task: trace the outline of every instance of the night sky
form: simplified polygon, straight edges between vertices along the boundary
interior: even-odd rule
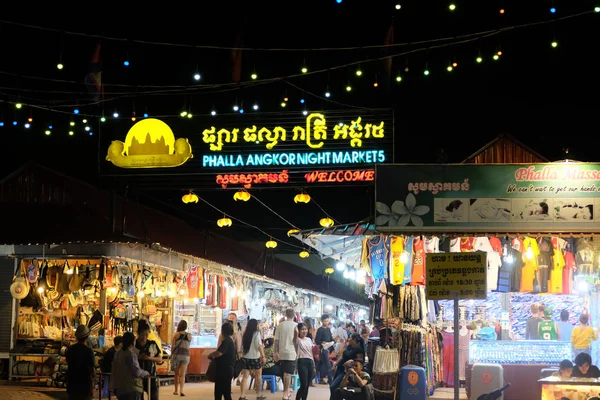
[[[98,177],[98,159],[103,160],[106,149],[97,149],[100,133],[111,135],[135,112],[139,118],[145,113],[169,121],[177,118],[184,107],[200,119],[209,119],[211,109],[235,119],[232,107],[236,103],[252,112],[281,112],[282,97],[290,98],[285,111],[300,113],[305,108],[312,110],[340,110],[368,108],[394,108],[396,163],[437,163],[442,148],[449,162],[460,162],[501,133],[509,133],[551,160],[563,159],[568,147],[569,157],[583,161],[598,161],[598,118],[600,13],[594,13],[595,1],[455,1],[456,10],[449,11],[450,1],[351,1],[322,0],[295,2],[223,2],[218,6],[190,7],[175,4],[131,10],[79,5],[71,14],[38,9],[29,13],[3,12],[0,24],[3,51],[0,66],[0,117],[5,124],[0,130],[5,146],[1,172],[7,173],[32,160],[107,188],[115,182]],[[372,213],[372,190],[365,187],[311,189],[311,195],[337,222],[348,223],[368,218]],[[234,204],[229,190],[198,193],[223,210],[278,237],[290,227],[259,204]],[[181,209],[181,189],[142,191],[140,200],[184,218],[202,228],[213,228],[220,215],[206,206]],[[292,201],[296,189],[256,192],[261,200],[296,225],[305,229],[316,227],[323,214],[316,205],[297,206]],[[92,36],[101,34],[104,101],[94,104],[82,82],[98,39]],[[232,83],[232,49],[243,46],[241,84]],[[87,117],[94,136],[89,136],[79,125],[73,136],[67,135],[69,121]],[[248,227],[229,233],[263,241],[264,235]],[[393,54],[391,82],[387,86],[384,62],[376,59]],[[118,124],[110,119],[100,127],[99,116],[116,112],[124,119]],[[365,48],[383,45],[392,23],[396,47]],[[33,118],[30,130],[22,128],[27,118]],[[48,125],[54,126],[51,136],[43,134]],[[281,251],[298,252],[296,248],[282,246]],[[193,77],[197,70],[203,78],[197,83]],[[168,45],[147,44],[140,41],[172,43]],[[456,61],[457,65],[450,73],[445,68]],[[260,104],[259,111],[250,110],[252,104]],[[255,82],[250,78],[253,71],[259,76]],[[45,30],[20,25],[44,26]],[[328,89],[331,93],[329,100],[323,96]],[[491,56],[502,52],[497,62]],[[310,73],[300,73],[304,64]],[[349,83],[353,90],[349,93],[344,89]],[[16,111],[16,101],[25,105]],[[60,60],[65,69],[55,67]],[[403,82],[394,81],[399,73]]]

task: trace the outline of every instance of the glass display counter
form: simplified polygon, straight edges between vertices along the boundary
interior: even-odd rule
[[[600,395],[600,380],[592,378],[576,378],[562,379],[559,377],[549,377],[538,381],[541,385],[541,400],[561,400],[565,398],[571,400],[586,400]]]
[[[504,392],[504,400],[525,400],[541,398],[541,386],[536,384],[540,377],[542,368],[557,367],[562,359],[572,359],[571,344],[567,342],[534,340],[504,341],[488,341],[472,340],[469,344],[469,354],[466,374],[467,394],[470,394],[471,382],[471,370],[474,363],[486,363],[499,364],[503,365],[504,380],[505,384],[511,383],[511,387]]]
[[[557,365],[563,360],[572,358],[571,342],[567,342],[536,340],[521,340],[517,341],[470,341],[469,346],[469,364],[480,363],[519,364]]]
[[[223,311],[219,308],[209,307],[189,299],[180,300],[175,302],[174,329],[183,318],[188,322],[188,332],[192,334],[192,341],[190,345],[190,363],[188,367],[188,374],[193,375],[200,375],[205,373],[208,367],[209,361],[207,357],[210,353],[217,349],[218,338],[223,320]]]

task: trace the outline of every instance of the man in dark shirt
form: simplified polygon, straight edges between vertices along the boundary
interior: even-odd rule
[[[72,345],[67,349],[66,356],[66,360],[68,365],[67,378],[67,392],[69,400],[91,400],[93,393],[93,380],[95,377],[95,356],[93,350],[85,344],[90,334],[89,328],[84,325],[79,325],[76,330],[75,335],[77,343]]]
[[[600,378],[600,369],[596,366],[591,364],[592,360],[590,355],[586,353],[579,353],[575,358],[574,363],[576,368],[573,368],[572,377],[583,378]]]
[[[104,374],[110,374],[112,371],[112,363],[116,352],[122,348],[123,336],[116,336],[114,339],[114,346],[109,349],[104,355],[101,365],[101,369]],[[109,397],[109,390],[108,390],[110,375],[105,375],[103,379],[103,397]]]
[[[332,342],[333,342],[332,333],[328,326],[329,320],[329,315],[323,314],[321,318],[321,327],[319,327],[316,333],[315,343],[320,346],[321,350],[320,352],[319,363],[317,369],[320,375],[320,384],[325,384],[324,379],[327,376],[329,385],[333,381],[332,377],[331,364],[329,357],[329,346],[323,346]]]

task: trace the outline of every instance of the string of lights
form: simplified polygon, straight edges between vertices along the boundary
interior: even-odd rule
[[[287,242],[287,241],[275,238],[267,232],[259,227],[255,225],[251,224],[233,216],[223,211],[206,200],[198,195],[199,200],[215,210],[226,217],[236,221],[243,225],[250,227],[260,232],[273,241],[289,246],[300,249],[305,250],[303,246],[296,245],[292,243]]]
[[[143,113],[136,113],[135,106],[136,99],[145,97],[172,96],[183,96],[187,98],[233,92],[240,94],[242,90],[247,91],[243,94],[248,98],[251,90],[275,83],[286,85],[321,102],[320,109],[326,103],[339,107],[369,110],[371,108],[340,101],[342,94],[331,92],[328,85],[322,96],[290,81],[301,76],[329,73],[336,70],[355,68],[356,79],[363,77],[362,65],[403,57],[421,52],[429,52],[436,49],[479,41],[505,32],[524,27],[545,24],[559,20],[578,17],[598,11],[593,10],[556,18],[551,21],[541,21],[507,27],[492,31],[483,36],[463,35],[467,39],[412,49],[398,53],[343,63],[325,68],[266,79],[249,80],[238,83],[206,84],[186,86],[176,85],[148,85],[142,86],[115,84],[108,85],[122,89],[114,92],[106,91],[105,97],[93,102],[89,102],[89,97],[70,99],[57,99],[47,100],[23,93],[45,93],[34,88],[2,87],[0,94],[0,103],[13,106],[18,110],[25,108],[67,116],[83,118],[80,122],[85,126],[88,134],[93,136],[89,122],[84,120],[99,119],[99,122],[106,122],[108,118],[120,120],[130,119],[134,122],[137,118],[150,116],[146,109]],[[152,114],[153,117],[166,119],[180,117],[190,118],[194,115],[230,115],[247,111],[263,112],[256,100],[249,109],[237,106],[238,100],[230,112],[224,112],[222,106],[218,108],[213,107],[209,112],[203,107],[192,114],[191,106],[184,103],[184,110],[179,113],[168,113]],[[62,85],[67,83],[81,85],[80,82],[24,75],[0,70],[0,74],[21,79],[28,79],[51,82]],[[482,64],[489,57],[495,61],[501,60],[502,51],[497,51],[492,54],[478,52],[470,63],[465,64],[464,58],[460,60],[461,66]],[[30,112],[26,122],[21,120],[25,117],[22,113],[15,114],[12,125],[30,129],[32,125],[32,116]],[[426,63],[421,75],[427,77],[441,68]],[[393,79],[398,84],[415,77],[398,72]],[[120,113],[118,109],[123,109],[122,101],[129,99],[133,104],[133,111]],[[449,73],[458,67],[457,59],[442,66]],[[115,111],[106,115],[104,109],[110,104],[114,104]],[[302,115],[308,115],[308,106],[302,98]],[[284,100],[280,103],[282,110],[287,109],[290,104],[285,96]],[[344,89],[348,93],[354,89],[350,79]],[[548,47],[555,50],[558,46],[558,42],[555,38]],[[83,96],[85,92],[64,91],[66,95],[80,94]],[[0,127],[5,126],[5,118],[0,113]],[[379,84],[376,77],[372,87],[378,88]],[[58,94],[62,91],[48,90],[49,94]],[[52,129],[45,129],[46,135],[52,134]],[[132,88],[132,91],[123,91],[124,88]],[[315,109],[315,104],[311,104],[311,109]],[[69,136],[74,134],[69,129]]]
[[[166,88],[189,90],[196,88],[230,86],[238,86],[246,84],[260,82],[272,82],[304,76],[319,74],[356,65],[396,58],[417,52],[428,51],[480,40],[515,30],[544,25],[580,17],[599,12],[594,9],[551,19],[508,26],[496,29],[449,37],[387,45],[381,45],[380,48],[391,47],[402,47],[419,45],[419,48],[395,54],[367,58],[316,70],[311,70],[304,64],[299,73],[269,78],[258,78],[258,74],[252,73],[249,81],[217,83],[213,84],[175,85],[139,85],[112,83],[103,83],[104,88],[116,87],[140,89],[147,88],[151,89]],[[0,70],[0,74],[26,79],[42,80],[42,81],[68,84],[81,85],[81,82],[69,80],[18,74]],[[368,45],[355,48],[347,48],[347,50],[369,48]],[[238,48],[223,48],[230,50],[235,50]],[[294,51],[300,51],[304,49],[290,49]],[[0,23],[11,23],[7,21],[0,21]],[[439,44],[437,42],[449,42]],[[33,28],[38,27],[26,25]],[[128,39],[118,39],[124,41]],[[432,46],[423,46],[429,44]]]

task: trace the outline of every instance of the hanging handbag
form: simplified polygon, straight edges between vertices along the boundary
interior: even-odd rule
[[[56,290],[61,294],[70,294],[69,283],[72,276],[70,268],[67,261],[61,270],[56,287]]]
[[[242,370],[246,369],[246,365],[243,359],[239,358],[239,356],[236,352],[236,360],[234,364],[234,376],[232,377],[236,378],[240,375]]]
[[[81,289],[83,282],[83,277],[79,274],[79,270],[78,265],[76,265],[73,272],[72,276],[69,282],[69,291],[72,292],[78,291]]]

